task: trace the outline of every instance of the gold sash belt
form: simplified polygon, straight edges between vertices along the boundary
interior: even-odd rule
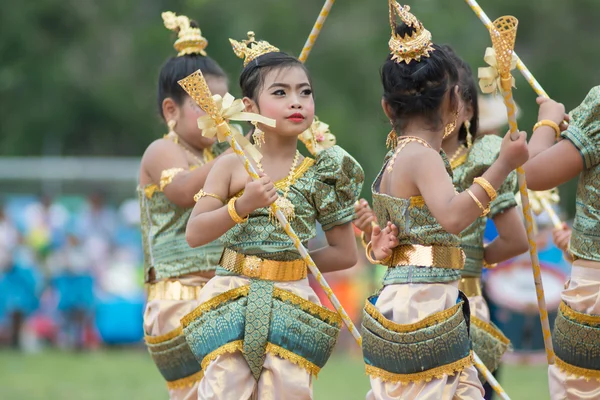
[[[295,281],[303,279],[307,277],[307,268],[306,264],[303,260],[287,261],[281,261],[267,260],[254,256],[247,256],[225,248],[219,264],[221,267],[233,273],[246,277],[272,281]]]
[[[394,249],[392,257],[386,264],[389,267],[412,266],[431,267],[455,269],[464,269],[465,256],[463,251],[460,247],[437,246],[411,245],[400,245]]]

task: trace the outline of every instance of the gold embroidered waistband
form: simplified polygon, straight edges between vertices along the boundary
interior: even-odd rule
[[[200,291],[205,284],[198,286],[184,285],[178,281],[161,281],[151,284],[146,284],[147,292],[147,301],[160,300],[165,300],[186,301],[198,299]]]
[[[236,274],[257,279],[273,281],[295,281],[303,279],[307,277],[307,268],[306,264],[303,260],[287,261],[281,261],[267,260],[254,256],[247,256],[225,248],[219,264],[225,269]]]
[[[431,267],[455,269],[464,269],[465,255],[463,251],[460,247],[437,246],[411,245],[400,245],[394,249],[392,257],[386,264],[388,267],[409,266]]]
[[[570,307],[562,300],[559,306],[560,312],[567,318],[578,323],[594,327],[600,326],[600,315],[594,315],[582,313],[575,310]]]
[[[458,289],[464,293],[468,297],[482,296],[481,281],[479,277],[462,277],[459,282]]]

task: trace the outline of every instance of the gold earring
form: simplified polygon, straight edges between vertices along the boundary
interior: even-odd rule
[[[386,140],[386,146],[388,149],[392,149],[396,147],[397,146],[398,136],[395,130],[396,129],[392,129],[389,133]],[[393,122],[394,121],[390,120],[390,124],[391,124],[393,128]]]
[[[469,149],[472,145],[472,141],[473,137],[470,131],[471,124],[468,120],[464,122],[465,129],[467,133],[466,140],[467,149],[468,147]]]
[[[265,142],[265,136],[263,131],[258,128],[258,123],[256,122],[251,122],[254,126],[254,131],[252,135],[254,143],[257,147],[261,147]]]
[[[444,128],[444,132],[443,139],[447,138],[455,129],[458,120],[459,112],[457,109],[454,114],[454,120],[446,125]]]
[[[170,136],[172,136],[173,141],[176,143],[178,142],[178,136],[174,129],[177,123],[176,120],[169,120],[167,123],[169,130],[169,131],[165,137]]]

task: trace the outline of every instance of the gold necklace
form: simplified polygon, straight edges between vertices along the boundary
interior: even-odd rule
[[[466,147],[462,144],[461,143],[455,152],[450,159],[449,162],[451,165],[458,157],[458,156],[462,154],[462,152]]]
[[[195,166],[201,166],[214,159],[214,156],[211,151],[207,148],[203,149],[203,160],[199,157],[189,149],[187,145],[183,144],[180,140],[179,136],[173,132],[164,136],[169,138],[176,144],[180,147],[196,161]]]
[[[293,178],[298,161],[301,153],[297,150],[291,167],[282,190],[283,192],[282,196],[279,196],[275,203],[278,209],[280,209],[288,221],[292,221],[295,217],[295,209],[294,205],[287,197],[289,193],[292,183]],[[273,222],[277,219],[272,209],[270,209],[269,214],[269,221]],[[264,171],[261,163],[257,161],[257,166],[263,174]]]
[[[433,148],[428,142],[423,139],[417,137],[411,136],[405,136],[398,139],[398,147],[391,158],[386,169],[387,172],[390,173],[392,172],[393,168],[396,158],[399,153],[408,143],[412,142],[416,142],[421,144],[426,147]]]

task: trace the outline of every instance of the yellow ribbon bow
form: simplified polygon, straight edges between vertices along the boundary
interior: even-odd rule
[[[529,203],[532,210],[536,215],[540,215],[545,211],[552,212],[546,208],[551,206],[551,204],[559,204],[560,200],[559,194],[557,188],[545,191],[534,191],[528,190],[529,198]],[[521,207],[521,200],[520,195],[517,198],[517,202]]]
[[[484,56],[484,60],[490,67],[480,67],[478,70],[479,85],[482,92],[488,94],[495,94],[501,87],[501,77],[499,73],[498,68],[496,53],[493,48],[487,48]],[[516,69],[517,59],[513,52],[511,61],[510,70]],[[511,75],[511,86],[515,88],[515,79]]]
[[[336,143],[336,139],[329,129],[329,125],[321,121],[316,116],[310,127],[299,136],[299,140],[303,142],[309,151],[313,156],[326,149],[333,147]]]
[[[212,96],[219,111],[219,115],[226,121],[232,120],[237,121],[241,121],[258,122],[270,127],[276,127],[276,121],[272,119],[254,113],[244,112],[245,107],[241,99],[236,99],[228,93],[223,97],[217,94]],[[198,126],[202,131],[203,137],[212,138],[216,137],[219,142],[226,141],[226,137],[217,130],[217,125],[214,119],[207,115],[198,118]],[[237,141],[244,150],[248,154],[257,162],[263,157],[260,153],[237,129],[230,127],[233,138]]]

